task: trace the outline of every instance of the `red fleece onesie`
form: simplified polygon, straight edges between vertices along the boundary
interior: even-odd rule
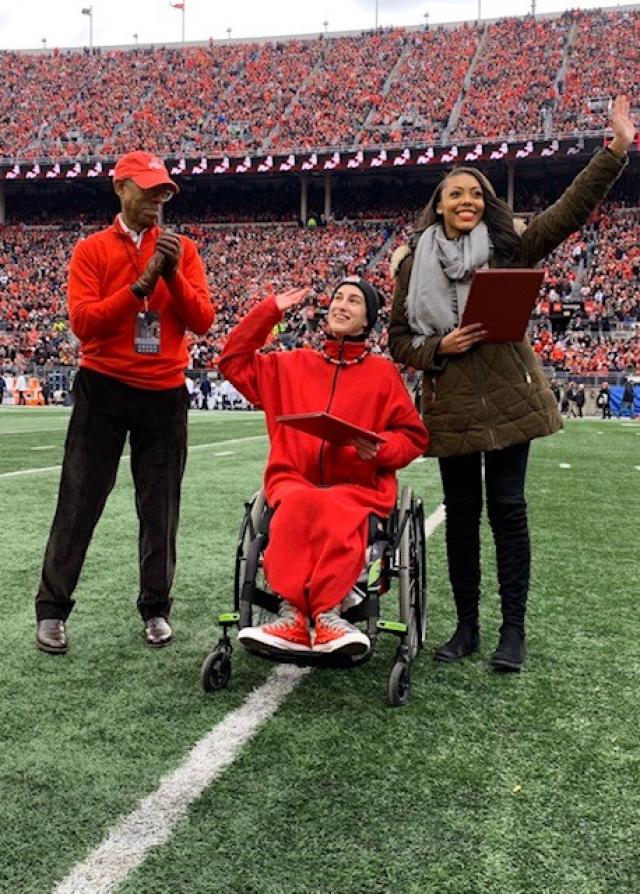
[[[265,411],[271,446],[264,478],[267,501],[275,510],[270,529],[269,545],[265,553],[265,571],[272,589],[311,617],[337,606],[356,582],[364,563],[367,540],[367,519],[372,512],[387,517],[396,503],[397,487],[395,472],[423,453],[428,446],[428,434],[395,367],[388,360],[367,354],[363,340],[339,342],[328,338],[324,353],[308,349],[262,355],[258,351],[282,316],[273,297],[261,301],[231,333],[220,360],[220,370],[248,400]],[[338,447],[274,421],[277,415],[324,410],[366,429],[375,431],[386,438],[374,460],[361,460],[353,446]],[[363,361],[349,364],[358,357]]]

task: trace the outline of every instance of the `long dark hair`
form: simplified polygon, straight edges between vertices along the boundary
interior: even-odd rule
[[[428,203],[419,216],[414,229],[414,247],[420,235],[431,225],[443,222],[443,216],[435,210],[441,198],[443,187],[451,177],[461,174],[469,174],[477,180],[483,192],[485,207],[483,219],[487,226],[495,254],[495,261],[498,266],[508,266],[518,252],[521,244],[520,236],[514,229],[513,212],[507,203],[496,196],[495,191],[490,181],[479,169],[469,166],[459,166],[447,173],[436,187]]]

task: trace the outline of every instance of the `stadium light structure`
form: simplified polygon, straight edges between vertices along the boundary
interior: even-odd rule
[[[231,39],[232,29],[231,27],[228,27],[226,30],[228,40],[230,40]]]
[[[478,6],[477,19],[478,23],[480,23],[482,19],[481,2],[481,0],[478,0]]]
[[[426,12],[422,15],[425,20],[425,31],[429,32],[429,15],[430,15],[428,11],[424,11]]]
[[[324,20],[322,24],[324,28],[324,32],[325,36],[327,34],[328,24],[329,24],[327,20]]]
[[[81,14],[85,15],[89,17],[89,47],[91,51],[93,47],[93,7],[89,6],[81,9]]]
[[[43,48],[43,50],[46,50],[47,46],[47,39],[46,37],[42,37],[41,40]]]
[[[138,45],[138,38],[139,36],[137,32],[132,35],[136,46]]]
[[[378,28],[378,24],[379,4],[379,0],[375,0],[375,12],[374,27],[376,31]]]

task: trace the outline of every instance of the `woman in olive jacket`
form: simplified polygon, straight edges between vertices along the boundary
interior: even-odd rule
[[[610,121],[615,136],[608,147],[597,154],[557,201],[519,233],[515,227],[511,208],[497,197],[488,179],[476,168],[457,167],[441,181],[420,218],[410,245],[397,250],[392,261],[396,282],[389,331],[390,350],[395,361],[423,371],[422,415],[431,435],[430,454],[438,457],[444,493],[448,563],[458,622],[454,635],[435,652],[440,661],[456,661],[479,649],[478,611],[480,591],[480,519],[482,507],[482,461],[484,457],[488,515],[495,542],[503,621],[498,646],[491,659],[493,669],[520,671],[525,655],[525,614],[530,572],[530,544],[524,495],[526,470],[530,440],[557,432],[562,426],[556,402],[527,338],[519,343],[485,343],[482,323],[459,327],[474,270],[483,267],[533,267],[582,225],[627,165],[626,153],[635,136],[626,96],[616,97]]]

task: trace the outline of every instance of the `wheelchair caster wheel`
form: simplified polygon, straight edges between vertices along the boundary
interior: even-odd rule
[[[201,675],[201,679],[203,687],[206,692],[212,692],[226,688],[229,682],[231,675],[231,660],[229,655],[226,650],[216,649],[213,653],[206,658],[202,666]]]
[[[410,672],[409,664],[403,661],[399,661],[394,664],[389,678],[388,687],[388,698],[390,705],[396,707],[405,705],[408,701],[411,687]]]

